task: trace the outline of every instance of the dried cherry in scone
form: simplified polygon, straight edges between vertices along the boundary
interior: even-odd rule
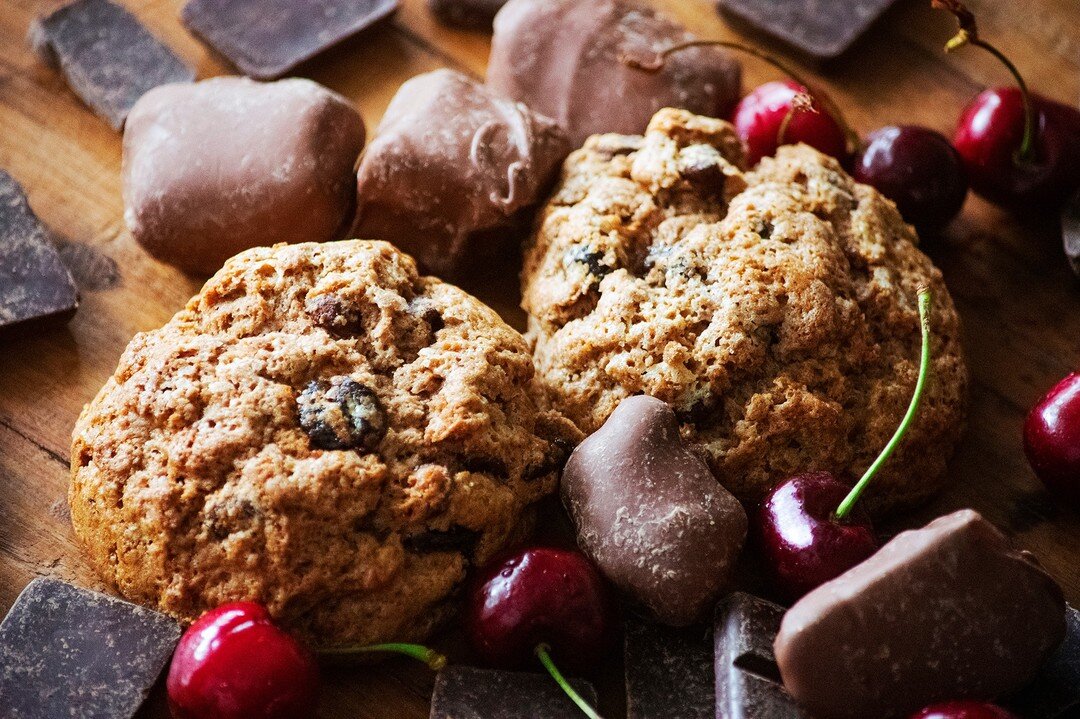
[[[349,377],[336,377],[329,380],[313,380],[298,397],[300,423],[314,445],[322,449],[335,450],[356,448],[373,449],[385,434],[387,425],[386,414],[374,391],[367,386]]]

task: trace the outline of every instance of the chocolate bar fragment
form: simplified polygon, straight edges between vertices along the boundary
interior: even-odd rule
[[[573,719],[579,719],[581,712],[548,675],[454,666],[442,670],[436,679],[432,697],[430,719]],[[597,702],[597,694],[591,684],[582,680],[571,680],[570,684],[593,707]]]
[[[73,91],[96,113],[118,130],[122,128],[128,113],[139,98],[152,88],[168,83],[193,81],[195,72],[155,37],[126,9],[108,0],[78,0],[31,24],[30,40],[36,52],[48,63],[62,72]]]
[[[1024,719],[1077,719],[1080,715],[1080,611],[1069,606],[1066,619],[1067,625],[1066,638],[1050,658],[1040,669],[1033,682],[1004,702],[1005,706]]]
[[[37,719],[41,717],[71,717],[77,719],[123,719],[134,715],[166,665],[181,634],[180,626],[172,619],[148,609],[102,594],[82,589],[52,578],[37,578],[22,592],[0,627],[0,715],[6,719]]]
[[[810,715],[800,708],[783,686],[773,652],[773,640],[779,628],[785,610],[780,605],[737,591],[725,599],[716,607],[714,628],[715,664],[715,716],[724,719],[809,719]]]
[[[70,273],[63,263],[49,236],[49,231],[34,214],[20,185],[8,174],[0,169],[0,333],[35,322],[52,321],[65,321],[73,315],[78,305],[78,293]]]
[[[1080,192],[1066,204],[1062,214],[1062,233],[1064,250],[1072,271],[1080,278]]]
[[[428,0],[429,7],[436,19],[447,26],[464,29],[491,30],[494,16],[508,0]]]
[[[895,0],[718,0],[720,11],[794,47],[814,59],[822,61],[837,57],[850,47]]]
[[[713,645],[711,631],[703,626],[675,629],[634,617],[626,620],[624,649],[627,710],[627,719],[714,719],[714,696]]]
[[[226,58],[244,74],[257,79],[277,79],[304,62],[391,15],[398,7],[399,0],[233,0],[191,0],[182,9],[182,20],[189,29]]]

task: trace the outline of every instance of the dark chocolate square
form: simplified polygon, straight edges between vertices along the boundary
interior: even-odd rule
[[[674,716],[680,719],[713,719],[715,708],[715,689],[713,659],[714,650],[711,630],[705,627],[675,629],[632,617],[627,620],[625,628],[625,670],[628,719],[669,719]]]
[[[430,719],[581,719],[581,712],[548,674],[538,674],[455,666],[442,670],[437,677],[432,697]],[[587,682],[580,680],[570,680],[571,684],[586,701],[595,707],[597,700],[595,689]]]
[[[157,39],[128,10],[108,0],[76,0],[34,23],[29,36],[35,49],[48,63],[61,70],[73,91],[96,113],[118,130],[122,127],[128,113],[137,100],[150,89],[166,83],[192,81],[196,73]]]
[[[176,621],[151,610],[102,594],[82,589],[52,578],[37,578],[24,589],[0,627],[0,718],[5,719],[37,719],[56,717],[83,719],[121,719],[133,716],[160,675],[182,633]]]
[[[399,0],[238,0],[191,0],[182,9],[182,19],[187,27],[224,56],[245,74],[256,79],[276,79],[307,60],[392,14],[398,7]]]

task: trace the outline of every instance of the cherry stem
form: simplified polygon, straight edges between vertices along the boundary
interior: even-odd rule
[[[567,695],[581,710],[590,719],[602,719],[598,713],[586,702],[561,673],[550,656],[550,646],[545,643],[536,645],[534,652],[541,663],[555,681]]]
[[[421,645],[406,643],[383,643],[368,645],[345,645],[318,649],[317,653],[322,656],[349,656],[370,653],[396,653],[416,659],[424,663],[433,670],[438,671],[447,665],[447,656]]]
[[[920,320],[922,343],[918,375],[916,385],[906,413],[896,431],[883,450],[840,504],[834,516],[837,521],[842,520],[848,515],[859,498],[870,482],[895,451],[910,427],[915,417],[924,392],[930,364],[930,317],[931,291],[923,286],[918,293],[918,308]]]
[[[675,44],[657,52],[656,56],[649,62],[625,54],[620,56],[619,60],[628,66],[649,72],[655,72],[661,69],[667,57],[677,52],[697,47],[717,46],[746,53],[764,61],[789,77],[804,88],[807,94],[811,94],[811,85],[788,66],[770,55],[754,47],[730,41],[697,39]],[[832,118],[841,126],[847,141],[849,151],[858,148],[860,140],[858,135],[847,122],[839,107],[828,97],[824,95],[813,97],[822,103]]]

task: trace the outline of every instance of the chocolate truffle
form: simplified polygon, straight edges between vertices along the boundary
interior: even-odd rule
[[[657,72],[631,66],[627,59],[653,61],[661,49],[696,38],[683,27],[645,6],[623,0],[510,0],[496,16],[487,82],[493,89],[528,105],[533,110],[554,118],[567,132],[574,147],[581,146],[590,135],[609,132],[641,135],[654,114],[663,107],[683,108],[705,116],[724,117],[739,99],[741,67],[724,50],[714,47],[691,48],[669,56]]]
[[[480,252],[478,247],[511,240],[506,232],[490,232],[511,225],[519,211],[536,203],[570,148],[553,121],[532,112],[523,105],[501,97],[459,72],[442,69],[415,77],[404,83],[392,100],[362,160],[358,174],[358,215],[354,234],[359,238],[388,240],[415,257],[426,270],[446,277],[455,275]]]
[[[662,623],[677,626],[688,625],[709,609],[725,586],[745,539],[747,519],[741,504],[716,480],[703,460],[682,443],[674,412],[665,402],[641,394],[623,400],[600,429],[577,446],[564,469],[561,486],[562,498],[575,525],[579,546],[614,584],[643,605]]]
[[[901,533],[869,559],[805,596],[786,613],[773,647],[786,689],[818,719],[879,719],[902,716],[937,701],[964,699],[993,699],[1026,686],[1066,635],[1065,605],[1061,589],[1028,553],[1014,550],[995,527],[973,510],[961,510],[933,521],[922,529]]]
[[[155,258],[197,274],[213,274],[230,256],[254,246],[342,239],[351,224],[356,192],[351,174],[365,137],[362,118],[346,99],[311,81],[294,79],[262,84],[244,78],[222,77],[191,84],[171,84],[150,91],[135,105],[128,119],[123,146],[123,184],[125,219],[134,238]]]

